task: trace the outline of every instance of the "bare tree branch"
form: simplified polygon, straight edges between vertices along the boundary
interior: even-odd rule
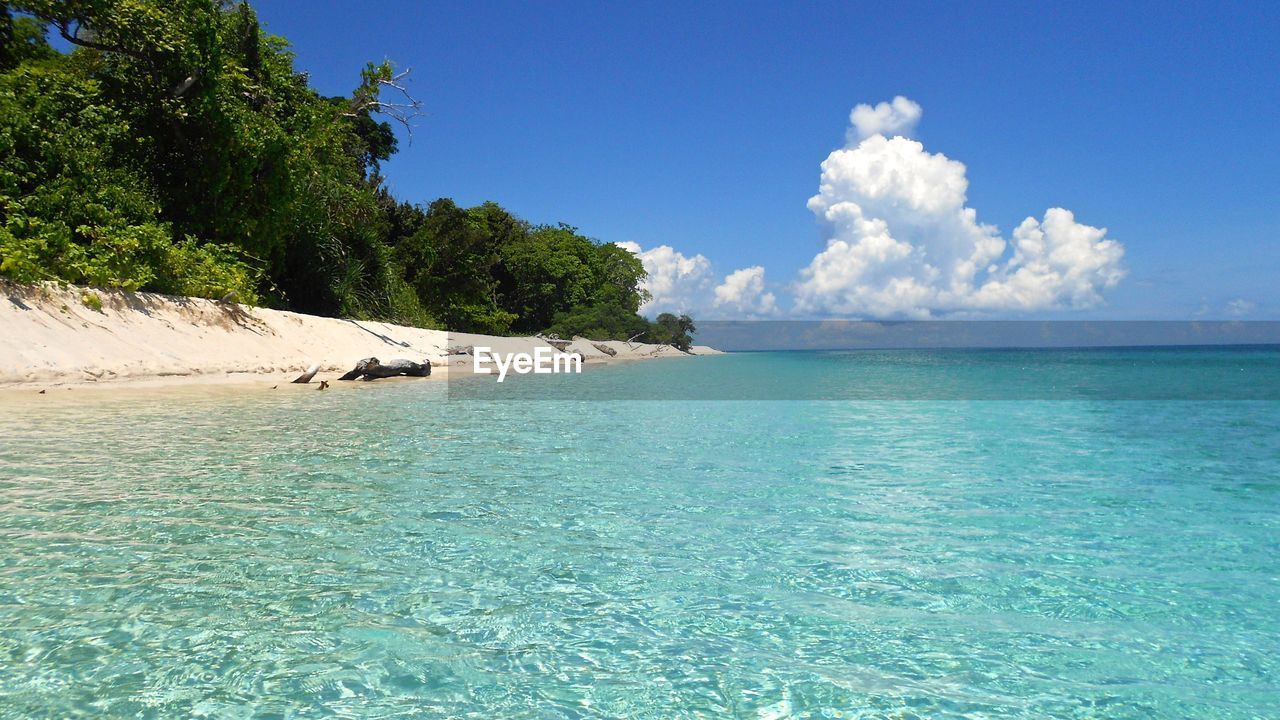
[[[413,127],[412,121],[424,114],[422,111],[423,103],[412,96],[404,81],[410,76],[412,69],[408,68],[387,77],[377,77],[366,75],[366,83],[357,89],[346,112],[340,114],[344,117],[358,117],[365,112],[383,114],[403,126],[412,138]],[[389,101],[380,99],[383,88],[393,90],[403,99],[399,101]]]
[[[72,21],[67,19],[49,18],[40,18],[51,22],[58,30],[62,38],[75,45],[104,52],[111,52],[126,55],[147,62],[152,60],[143,53],[123,46],[107,45],[80,37],[79,32],[82,25],[75,22],[75,30],[71,28]]]

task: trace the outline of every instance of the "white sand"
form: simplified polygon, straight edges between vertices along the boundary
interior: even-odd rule
[[[471,357],[445,354],[451,346],[487,346],[501,353],[529,352],[548,343],[537,337],[508,338],[422,329],[378,322],[345,320],[262,309],[191,298],[97,290],[103,310],[90,309],[81,300],[84,289],[51,285],[32,287],[0,284],[0,387],[42,388],[50,386],[128,381],[161,384],[239,380],[289,380],[314,363],[322,367],[316,381],[347,371],[361,358],[431,360],[434,377],[446,374],[448,365],[470,367]],[[668,346],[611,341],[603,343],[617,352],[612,357],[596,348],[593,342],[576,338],[567,349],[580,352],[589,364],[688,355]],[[694,354],[718,354],[712,348],[694,347]]]

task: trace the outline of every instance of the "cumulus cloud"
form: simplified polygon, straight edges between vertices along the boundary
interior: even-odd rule
[[[922,115],[922,107],[917,103],[902,96],[897,96],[890,102],[881,102],[874,106],[867,104],[859,104],[851,111],[850,118],[851,125],[846,136],[851,145],[874,135],[895,136],[899,135],[908,136],[912,134]]]
[[[1106,230],[1079,223],[1068,209],[1049,208],[1040,219],[1028,217],[1014,230],[1010,244],[994,226],[978,222],[976,210],[965,205],[968,185],[965,165],[942,154],[928,152],[921,143],[903,136],[921,116],[920,106],[900,96],[891,103],[857,106],[852,113],[848,145],[831,153],[823,163],[819,192],[807,203],[827,232],[826,246],[802,272],[795,289],[797,313],[931,318],[940,314],[1026,311],[1092,307],[1102,301],[1101,292],[1117,284],[1123,276],[1123,245],[1106,237]]]
[[[714,306],[753,316],[770,315],[776,312],[776,299],[774,294],[765,290],[765,269],[761,266],[753,266],[734,271],[724,278],[723,282],[714,289]]]
[[[642,314],[655,315],[664,312],[682,313],[695,311],[705,304],[705,296],[714,284],[714,277],[709,259],[700,254],[687,256],[666,244],[645,251],[638,243],[627,241],[615,244],[637,255],[649,275],[642,286],[651,294],[651,299],[639,308]]]
[[[636,242],[615,243],[636,255],[649,275],[642,286],[652,296],[640,309],[641,314],[652,317],[664,312],[687,313],[701,319],[736,319],[774,315],[777,311],[776,296],[766,290],[764,267],[754,266],[733,271],[718,284],[710,261],[702,254],[686,255],[665,244],[646,250]]]

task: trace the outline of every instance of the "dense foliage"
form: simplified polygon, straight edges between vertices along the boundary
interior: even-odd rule
[[[686,352],[690,350],[696,329],[692,318],[683,314],[679,316],[669,313],[662,313],[656,319],[648,333],[651,342],[667,344]]]
[[[445,198],[423,206],[397,201],[383,188],[379,166],[396,152],[397,138],[389,121],[404,120],[415,105],[394,95],[401,87],[390,63],[366,66],[351,97],[323,97],[299,74],[285,40],[264,34],[250,5],[212,0],[23,0],[0,5],[0,275],[22,282],[46,280],[210,297],[236,293],[240,300],[319,314],[371,318],[494,333],[550,332],[620,338],[665,330],[639,317],[645,271],[634,254],[582,236],[572,226],[532,226],[492,202],[466,209]],[[59,53],[47,39],[57,35],[74,50]]]

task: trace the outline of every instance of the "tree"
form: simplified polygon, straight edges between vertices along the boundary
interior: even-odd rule
[[[346,117],[355,118],[368,117],[370,113],[379,113],[385,115],[403,126],[406,131],[412,132],[412,121],[421,114],[422,103],[411,95],[407,89],[406,82],[412,71],[408,69],[397,72],[391,62],[384,60],[381,64],[368,63],[361,73],[361,84],[354,92],[348,104],[348,109],[343,113]],[[383,93],[389,90],[399,95],[397,100],[387,100]]]
[[[668,344],[684,352],[688,352],[692,345],[692,334],[696,332],[692,318],[686,314],[678,316],[671,313],[662,313],[655,320],[649,334],[651,342]]]
[[[558,313],[548,331],[556,334],[562,338],[570,338],[580,336],[598,340],[625,340],[647,333],[650,328],[648,321],[633,312],[628,311],[623,303],[602,300],[587,306],[577,307]]]
[[[428,207],[420,225],[414,234],[396,242],[396,256],[406,273],[405,277],[430,314],[453,330],[504,333],[509,330],[515,315],[500,307],[494,270],[499,261],[501,246],[525,230],[523,224],[497,205],[490,203],[470,209],[461,208],[450,199],[438,199]]]
[[[250,3],[211,0],[22,0],[0,3],[0,275],[25,282],[46,280],[217,297],[234,290],[241,299],[307,312],[497,333],[534,333],[551,327],[604,337],[630,337],[648,326],[636,313],[643,300],[644,267],[632,253],[585,236],[567,224],[533,226],[493,202],[465,209],[444,198],[423,207],[395,199],[382,185],[381,167],[398,149],[395,123],[408,130],[421,105],[406,92],[407,73],[387,62],[366,64],[350,97],[321,97],[295,69],[287,40],[265,34]],[[73,45],[71,53],[58,53],[45,39],[54,32]]]
[[[45,39],[47,29],[45,24],[33,17],[22,17],[14,18],[6,5],[0,3],[0,72],[13,68],[25,61],[43,61],[57,57],[57,53],[49,45]]]

